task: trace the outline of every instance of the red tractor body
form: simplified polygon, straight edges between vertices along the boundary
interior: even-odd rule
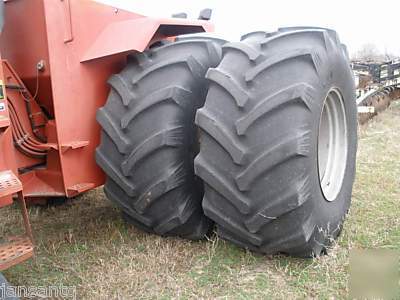
[[[0,112],[0,170],[11,170],[20,177],[24,188],[24,194],[27,199],[61,196],[71,197],[103,184],[104,176],[100,168],[96,165],[94,153],[99,143],[100,128],[95,119],[97,109],[105,103],[109,89],[106,83],[111,74],[118,73],[125,64],[127,52],[140,52],[156,41],[181,34],[208,31],[213,28],[209,22],[198,20],[172,19],[160,19],[147,17],[87,0],[42,0],[30,1],[12,0],[5,2],[5,24],[0,43],[5,75],[4,80],[5,92],[13,103],[14,116],[9,115],[9,106],[5,100],[6,109]],[[33,139],[29,145],[23,145],[26,151],[18,151],[12,140],[12,125],[11,118],[20,123],[23,131],[18,135],[20,139],[27,135]],[[28,98],[32,111],[27,113],[26,104]],[[47,117],[40,108],[47,112]],[[43,138],[38,140],[35,135]]]

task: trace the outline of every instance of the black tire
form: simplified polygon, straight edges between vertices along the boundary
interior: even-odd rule
[[[241,42],[224,44],[223,49],[223,59],[217,68],[209,70],[206,77],[211,81],[205,106],[197,112],[196,123],[201,129],[201,144],[200,153],[195,160],[195,173],[205,181],[205,193],[203,201],[203,208],[206,215],[217,223],[217,231],[220,236],[241,246],[255,251],[270,254],[279,252],[302,257],[319,256],[340,232],[343,220],[349,208],[355,172],[355,160],[357,144],[357,120],[354,84],[346,56],[335,31],[319,28],[283,28],[274,33],[257,32],[244,36]],[[318,163],[318,137],[320,120],[325,100],[332,87],[338,90],[343,97],[346,116],[348,151],[347,166],[343,165],[344,179],[335,201],[327,201],[320,186]]]
[[[203,187],[201,180],[194,175],[193,161],[199,150],[197,132],[194,122],[195,110],[204,104],[207,90],[207,82],[204,76],[208,68],[217,66],[220,61],[222,53],[220,44],[209,39],[194,37],[171,43],[161,43],[159,47],[154,47],[142,53],[130,56],[126,68],[120,73],[112,76],[109,81],[111,91],[106,104],[98,111],[97,119],[102,128],[101,143],[96,152],[96,160],[107,176],[104,190],[109,199],[121,207],[126,220],[145,231],[162,235],[174,235],[192,239],[202,239],[210,228],[212,222],[204,216],[201,206]]]

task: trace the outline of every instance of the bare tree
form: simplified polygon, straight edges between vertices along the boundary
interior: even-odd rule
[[[360,50],[356,52],[355,58],[356,60],[369,61],[380,61],[385,59],[385,57],[379,50],[375,44],[371,43],[367,43],[362,46]]]
[[[394,54],[395,53],[389,52],[385,47],[385,51],[384,56],[386,61],[391,61],[395,60],[399,58],[399,56]]]

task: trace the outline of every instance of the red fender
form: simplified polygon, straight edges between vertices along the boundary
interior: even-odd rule
[[[213,27],[211,23],[203,21],[180,19],[160,19],[147,17],[143,17],[109,24],[100,34],[82,58],[81,62],[83,62],[125,52],[134,51],[143,52],[152,41],[182,34],[213,31]]]

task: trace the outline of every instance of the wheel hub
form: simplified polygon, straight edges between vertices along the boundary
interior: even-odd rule
[[[331,89],[325,99],[320,121],[318,140],[318,166],[320,185],[324,196],[327,201],[334,201],[341,190],[347,162],[347,147],[348,149],[347,132],[346,115],[344,105],[343,97],[337,89]]]

